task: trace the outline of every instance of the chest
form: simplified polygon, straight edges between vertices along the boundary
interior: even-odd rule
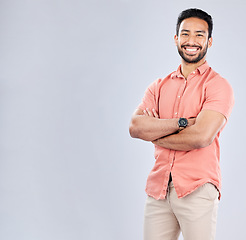
[[[160,89],[159,96],[159,112],[160,118],[173,118],[184,117],[188,118],[192,117],[196,117],[201,110],[204,102],[206,99],[206,90],[203,79],[193,79],[187,80],[178,78],[176,79],[172,79],[164,84]]]

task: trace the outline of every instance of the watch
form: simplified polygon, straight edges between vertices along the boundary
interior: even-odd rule
[[[186,126],[187,128],[188,122],[189,121],[185,118],[180,118],[178,121],[179,130],[183,130]]]

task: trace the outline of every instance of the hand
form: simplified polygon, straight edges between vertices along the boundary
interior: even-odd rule
[[[145,116],[153,117],[158,118],[159,118],[159,116],[155,109],[152,109],[152,111],[147,108],[143,111],[143,112]]]

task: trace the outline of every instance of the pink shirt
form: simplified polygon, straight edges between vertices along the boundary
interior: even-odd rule
[[[186,80],[181,73],[181,65],[178,70],[172,73],[165,78],[157,80],[150,85],[146,91],[142,103],[137,107],[143,110],[147,108],[154,109],[158,112],[161,119],[167,119],[183,117],[187,118],[196,117],[203,109],[213,110],[222,113],[228,119],[234,103],[233,91],[229,83],[217,73],[216,73],[206,62],[190,74]],[[219,162],[220,157],[219,137],[221,130],[217,135],[212,143],[207,147],[190,151],[176,151],[163,148],[155,145],[155,164],[148,177],[146,188],[146,193],[156,199],[164,199],[166,194],[170,172],[171,172],[174,186],[179,199],[186,196],[200,186],[208,182],[214,184],[220,192],[221,190],[221,174]]]

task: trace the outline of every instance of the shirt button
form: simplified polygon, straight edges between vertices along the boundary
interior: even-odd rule
[[[176,111],[175,115],[179,114],[177,113]]]
[[[180,96],[177,97],[180,98]]]
[[[192,74],[195,74],[195,71],[193,71]]]

